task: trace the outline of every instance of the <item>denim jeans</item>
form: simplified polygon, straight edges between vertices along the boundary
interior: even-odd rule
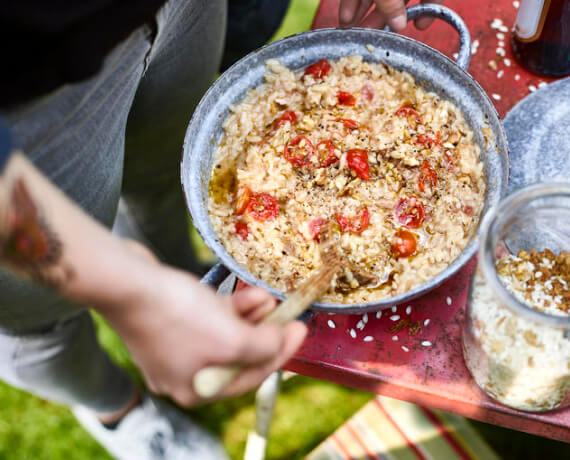
[[[18,145],[41,171],[88,213],[108,227],[113,223],[119,199],[122,194],[140,231],[158,254],[168,263],[194,271],[199,268],[192,254],[188,237],[188,218],[179,180],[179,170],[184,132],[193,109],[214,78],[221,60],[226,26],[226,0],[169,0],[157,13],[155,23],[140,27],[110,53],[98,74],[83,82],[64,86],[45,96],[5,113]],[[132,395],[133,385],[127,375],[110,361],[97,343],[91,318],[84,306],[75,305],[43,288],[0,271],[0,378],[15,386],[68,405],[81,404],[101,412],[109,412],[122,408]]]

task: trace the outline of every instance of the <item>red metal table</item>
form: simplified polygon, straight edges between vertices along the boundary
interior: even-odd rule
[[[365,324],[362,315],[316,315],[309,321],[309,335],[303,346],[287,367],[295,372],[454,413],[471,418],[551,438],[570,442],[570,409],[538,414],[529,414],[509,409],[491,400],[476,386],[464,364],[461,343],[461,329],[469,282],[475,265],[472,261],[438,290],[407,304],[395,306],[392,310],[384,310],[380,318],[370,313]],[[498,0],[486,2],[470,2],[458,0],[448,0],[445,4],[463,17],[472,35],[474,53],[468,70],[493,99],[501,118],[515,104],[541,83],[552,81],[528,73],[515,61],[509,44],[510,30],[516,15],[516,2],[509,0]],[[411,25],[405,29],[404,34],[417,39],[451,56],[457,50],[459,41],[451,26],[437,20],[427,31],[418,31]],[[338,0],[322,0],[313,24],[314,28],[337,26]],[[397,324],[409,326],[399,331],[395,330]],[[496,19],[500,19],[509,30],[505,30]]]

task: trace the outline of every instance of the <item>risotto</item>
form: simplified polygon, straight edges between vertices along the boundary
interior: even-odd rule
[[[325,225],[330,226],[351,266],[336,278],[320,300],[337,303],[369,302],[401,294],[427,281],[446,268],[464,249],[476,228],[483,205],[485,189],[480,151],[459,109],[454,105],[417,85],[411,75],[383,64],[369,63],[357,55],[330,62],[324,59],[296,73],[274,60],[266,62],[268,72],[262,85],[249,91],[224,122],[224,134],[217,148],[210,185],[208,209],[213,226],[228,252],[255,276],[282,291],[291,290],[321,264],[318,247],[319,235]]]

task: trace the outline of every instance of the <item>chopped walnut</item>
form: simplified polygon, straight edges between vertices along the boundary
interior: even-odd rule
[[[393,326],[388,329],[389,332],[396,333],[408,327],[412,324],[410,320],[408,319],[402,319],[399,321]]]

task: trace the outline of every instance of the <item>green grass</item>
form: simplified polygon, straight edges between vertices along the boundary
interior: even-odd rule
[[[297,376],[282,385],[275,411],[272,427],[271,437],[266,458],[274,460],[290,460],[302,458],[315,447],[370,399],[372,395],[306,377]],[[254,426],[255,415],[254,408],[254,394],[250,393],[239,398],[213,404],[191,412],[191,415],[220,436],[230,456],[235,459],[242,458],[248,431]]]
[[[271,41],[310,29],[319,1],[317,0],[292,0],[286,16],[283,22]]]
[[[14,389],[0,382],[0,459],[12,459],[16,460],[31,459],[102,459],[109,458],[103,450],[76,422],[67,409],[57,405],[48,403],[25,393]]]

